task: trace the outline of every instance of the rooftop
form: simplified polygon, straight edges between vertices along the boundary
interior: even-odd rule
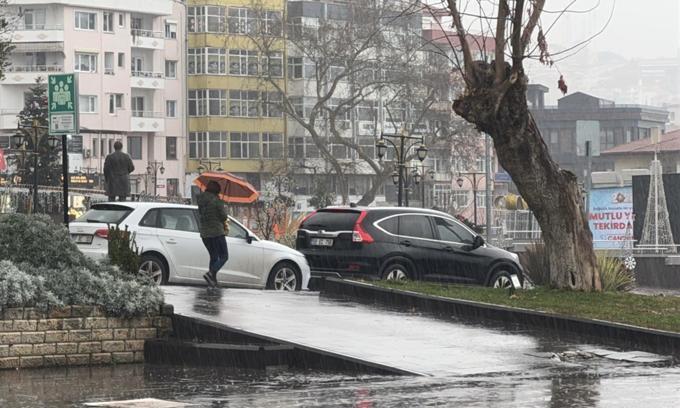
[[[617,146],[601,153],[601,155],[630,154],[647,154],[654,153],[656,146],[652,141],[651,138],[646,138],[626,144]],[[658,152],[680,152],[680,130],[677,130],[661,135],[658,145]]]

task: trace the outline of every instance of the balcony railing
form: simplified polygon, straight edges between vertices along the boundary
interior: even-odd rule
[[[6,72],[12,72],[16,73],[23,72],[63,72],[63,66],[57,65],[27,65],[23,66],[19,65],[12,65],[7,68]]]
[[[0,109],[0,115],[18,115],[21,111],[21,109]]]
[[[138,29],[132,29],[131,32],[132,36],[137,37],[157,38],[161,38],[165,37],[163,32],[158,32],[150,30]]]
[[[143,118],[160,118],[164,117],[164,113],[162,112],[145,111],[133,110],[132,113],[132,117]]]
[[[164,78],[164,74],[162,73],[157,72],[139,71],[132,71],[130,76],[137,77],[152,78],[156,78],[160,79]]]
[[[59,30],[63,30],[63,25],[56,25],[36,24],[28,26],[27,26],[20,24],[16,27],[15,31],[40,31]]]

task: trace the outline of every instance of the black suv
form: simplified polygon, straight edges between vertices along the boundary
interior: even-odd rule
[[[408,279],[443,281],[508,288],[522,286],[523,272],[516,254],[485,244],[483,238],[449,215],[438,211],[412,208],[356,208],[338,207],[316,211],[303,220],[297,234],[296,246],[306,257],[312,269],[312,277],[332,275],[336,276],[403,280]]]

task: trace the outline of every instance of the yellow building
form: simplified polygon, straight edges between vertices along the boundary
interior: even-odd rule
[[[285,47],[281,34],[285,0],[188,0],[188,97],[189,127],[187,172],[192,179],[202,170],[222,169],[243,177],[260,189],[272,173],[280,173],[285,167],[286,146],[285,123],[284,116],[265,101],[278,96],[272,85],[263,79],[263,69],[268,69],[272,77],[280,78],[280,87],[285,90]],[[263,36],[268,37],[267,42],[272,45],[266,53],[260,51]]]

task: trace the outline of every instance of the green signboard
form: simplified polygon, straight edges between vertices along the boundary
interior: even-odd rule
[[[78,122],[78,92],[77,79],[75,74],[59,74],[55,75],[49,75],[48,84],[48,106],[49,126],[50,134],[77,134],[79,129]]]

